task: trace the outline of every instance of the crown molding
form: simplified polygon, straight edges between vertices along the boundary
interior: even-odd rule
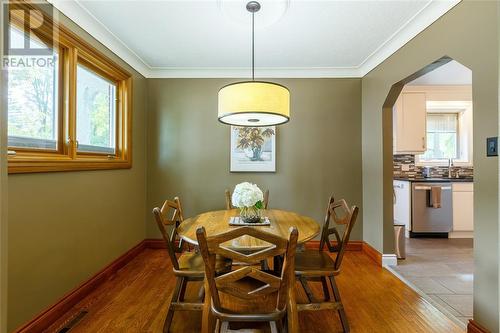
[[[431,1],[411,18],[399,29],[382,44],[359,65],[359,70],[362,76],[366,75],[411,40],[459,3],[463,0],[448,0],[444,1],[436,0]]]
[[[150,66],[143,60],[122,41],[116,36],[102,23],[83,6],[79,2],[78,0],[46,0],[50,3],[58,10],[79,26],[137,71],[145,77],[149,77],[150,73]]]
[[[460,2],[462,0],[432,0],[422,9],[412,17],[371,54],[358,66],[348,67],[292,67],[256,68],[256,76],[261,78],[358,78],[363,77],[403,46]],[[153,67],[148,64],[115,35],[77,0],[48,0],[56,8],[95,38],[146,78],[236,78],[249,77],[250,68],[204,67]]]
[[[255,67],[255,76],[259,78],[327,78],[357,78],[361,77],[358,67],[286,67],[264,68]],[[152,67],[150,73],[149,78],[242,78],[251,76],[251,69],[248,67],[228,68],[220,67],[185,67],[181,68],[171,67]]]

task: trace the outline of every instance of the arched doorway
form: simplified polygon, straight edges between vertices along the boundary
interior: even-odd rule
[[[383,188],[394,193],[394,210],[384,209],[386,217],[398,225],[400,237],[394,243],[395,253],[401,253],[406,245],[406,259],[400,259],[397,266],[388,268],[421,294],[441,311],[465,327],[472,314],[473,292],[473,229],[472,90],[472,71],[448,56],[444,56],[393,85],[383,105],[384,125],[391,124],[391,128],[384,127],[384,141],[384,147],[392,147],[392,152],[384,152],[384,175],[390,173],[394,182],[390,188]],[[394,228],[388,222],[384,227],[384,235],[394,232]],[[459,74],[461,69],[466,73],[465,78]],[[406,229],[405,234],[400,233],[402,228]]]

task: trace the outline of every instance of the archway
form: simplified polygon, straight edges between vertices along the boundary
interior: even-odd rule
[[[448,56],[444,56],[420,70],[393,84],[383,104],[383,123],[384,211],[384,253],[397,253],[394,242],[386,241],[395,239],[390,235],[394,233],[393,223],[403,225],[411,230],[399,241],[411,246],[406,260],[400,260],[401,266],[389,268],[404,281],[420,293],[446,315],[465,326],[468,320],[472,318],[472,291],[473,261],[472,238],[472,230],[467,237],[459,225],[461,213],[456,213],[467,204],[471,216],[467,219],[472,229],[473,215],[472,169],[466,162],[472,164],[472,79],[468,84],[468,95],[465,97],[458,93],[460,87],[453,77],[446,82],[415,87],[413,82],[427,82],[423,79],[439,68],[451,68],[454,63],[462,67],[472,75],[471,71]],[[395,139],[394,134],[404,128],[398,118],[395,126],[393,116],[409,118],[408,109],[413,112],[411,103],[416,101],[421,105],[423,100],[424,133],[420,147],[413,152],[411,143],[393,145]],[[401,207],[409,209],[406,224],[401,217]],[[394,187],[405,188],[405,191],[394,191],[392,179],[400,179],[394,182]],[[471,105],[459,112],[457,105]],[[424,178],[421,172],[425,169],[431,178]],[[394,199],[394,210],[390,206],[393,200],[384,200],[389,196]],[[408,205],[395,204],[400,199]],[[452,160],[462,162],[453,167]],[[464,171],[468,176],[460,176]],[[403,108],[403,101],[408,101]],[[446,72],[441,69],[435,72]],[[439,236],[446,239],[435,239]],[[462,190],[466,187],[472,190]],[[398,133],[398,140],[402,139]]]

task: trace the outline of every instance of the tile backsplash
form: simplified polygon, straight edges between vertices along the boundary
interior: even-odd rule
[[[415,165],[415,155],[409,154],[399,154],[393,156],[393,169],[394,177],[409,178],[423,178],[422,171],[423,168]],[[440,178],[448,176],[448,166],[432,166],[431,169],[431,178]],[[458,166],[456,167],[452,167],[452,173],[454,174],[458,172],[461,177],[473,177],[473,167],[466,167]]]

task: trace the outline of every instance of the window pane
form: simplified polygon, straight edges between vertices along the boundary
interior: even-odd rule
[[[456,134],[458,120],[457,114],[427,114],[427,132],[455,132]]]
[[[16,28],[15,28],[11,26],[9,27],[10,39],[10,47],[13,48],[23,48],[24,46],[24,37],[22,32]]]
[[[77,131],[78,151],[85,152],[93,152],[115,154],[116,100],[116,85],[93,72],[84,66],[78,65],[77,72]]]
[[[454,158],[452,159],[458,158],[458,114],[427,114],[427,149],[420,159],[427,160],[445,159]]]
[[[52,56],[37,56],[9,57],[10,63],[7,67],[8,73],[8,140],[9,147],[39,148],[55,150],[57,146],[58,128],[58,55],[55,51]],[[18,29],[10,27],[11,45],[22,45],[25,35]]]
[[[427,133],[427,150],[422,159],[442,159],[457,158],[457,137],[456,133]]]

